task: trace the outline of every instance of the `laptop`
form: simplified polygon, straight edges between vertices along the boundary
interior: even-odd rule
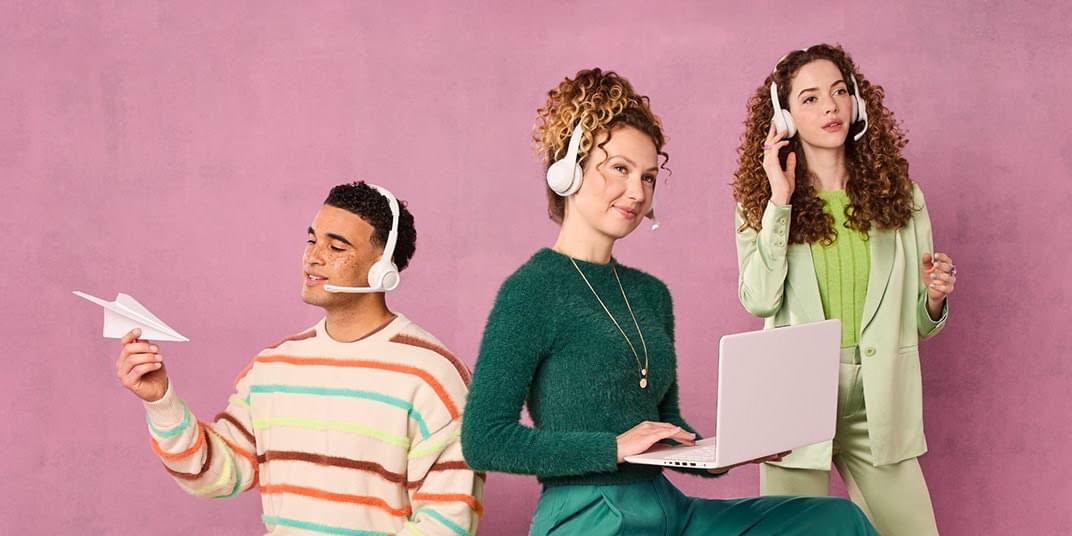
[[[835,319],[801,325],[728,335],[721,338],[719,348],[716,436],[697,441],[694,446],[676,446],[625,457],[628,463],[713,469],[726,467],[831,439],[835,433],[841,330],[840,321]]]

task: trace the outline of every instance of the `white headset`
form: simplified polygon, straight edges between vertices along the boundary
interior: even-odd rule
[[[778,95],[777,84],[772,80],[770,87],[770,93],[773,111],[772,121],[775,125],[776,130],[780,132],[787,132],[787,137],[791,138],[796,135],[797,130],[789,111],[782,108]],[[853,74],[849,75],[855,92],[851,97],[852,114],[851,123],[864,122],[864,128],[853,137],[854,141],[859,141],[863,136],[869,125],[866,107],[866,103],[862,98],[859,91],[859,86]],[[785,59],[788,55],[777,63],[774,70]],[[809,49],[800,49],[805,52]]]
[[[368,270],[368,287],[350,287],[325,284],[323,290],[334,293],[368,293],[385,292],[393,290],[400,284],[400,272],[392,260],[397,241],[400,212],[398,202],[392,193],[383,187],[368,184],[387,199],[392,215],[392,224],[382,256]]]
[[[580,189],[583,179],[583,172],[577,160],[580,145],[584,132],[579,120],[569,139],[566,153],[563,158],[554,162],[548,167],[546,175],[547,184],[553,192],[562,197],[567,197],[573,195]],[[652,220],[651,230],[657,230],[660,226],[655,216],[655,199],[653,194],[651,207],[646,215]]]

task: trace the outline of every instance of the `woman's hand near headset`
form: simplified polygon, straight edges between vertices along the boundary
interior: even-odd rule
[[[788,154],[785,171],[782,169],[778,156],[780,149],[790,143],[786,136],[786,132],[777,131],[773,120],[763,146],[763,168],[770,184],[771,190],[771,201],[778,206],[784,206],[788,204],[795,189],[795,176],[796,156],[793,151]]]

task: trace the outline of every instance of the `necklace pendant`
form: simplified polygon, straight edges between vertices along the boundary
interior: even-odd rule
[[[648,381],[646,377],[642,377],[639,382],[640,388],[645,390],[648,384]]]
[[[644,377],[648,376],[647,375],[647,370],[646,368],[642,368],[641,371],[641,375]]]

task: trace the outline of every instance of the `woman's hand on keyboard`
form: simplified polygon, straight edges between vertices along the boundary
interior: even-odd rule
[[[671,439],[681,444],[692,446],[695,442],[695,435],[673,424],[660,422],[644,421],[625,432],[617,436],[617,463],[623,463],[626,456],[630,456],[646,452],[655,444],[665,439]]]

